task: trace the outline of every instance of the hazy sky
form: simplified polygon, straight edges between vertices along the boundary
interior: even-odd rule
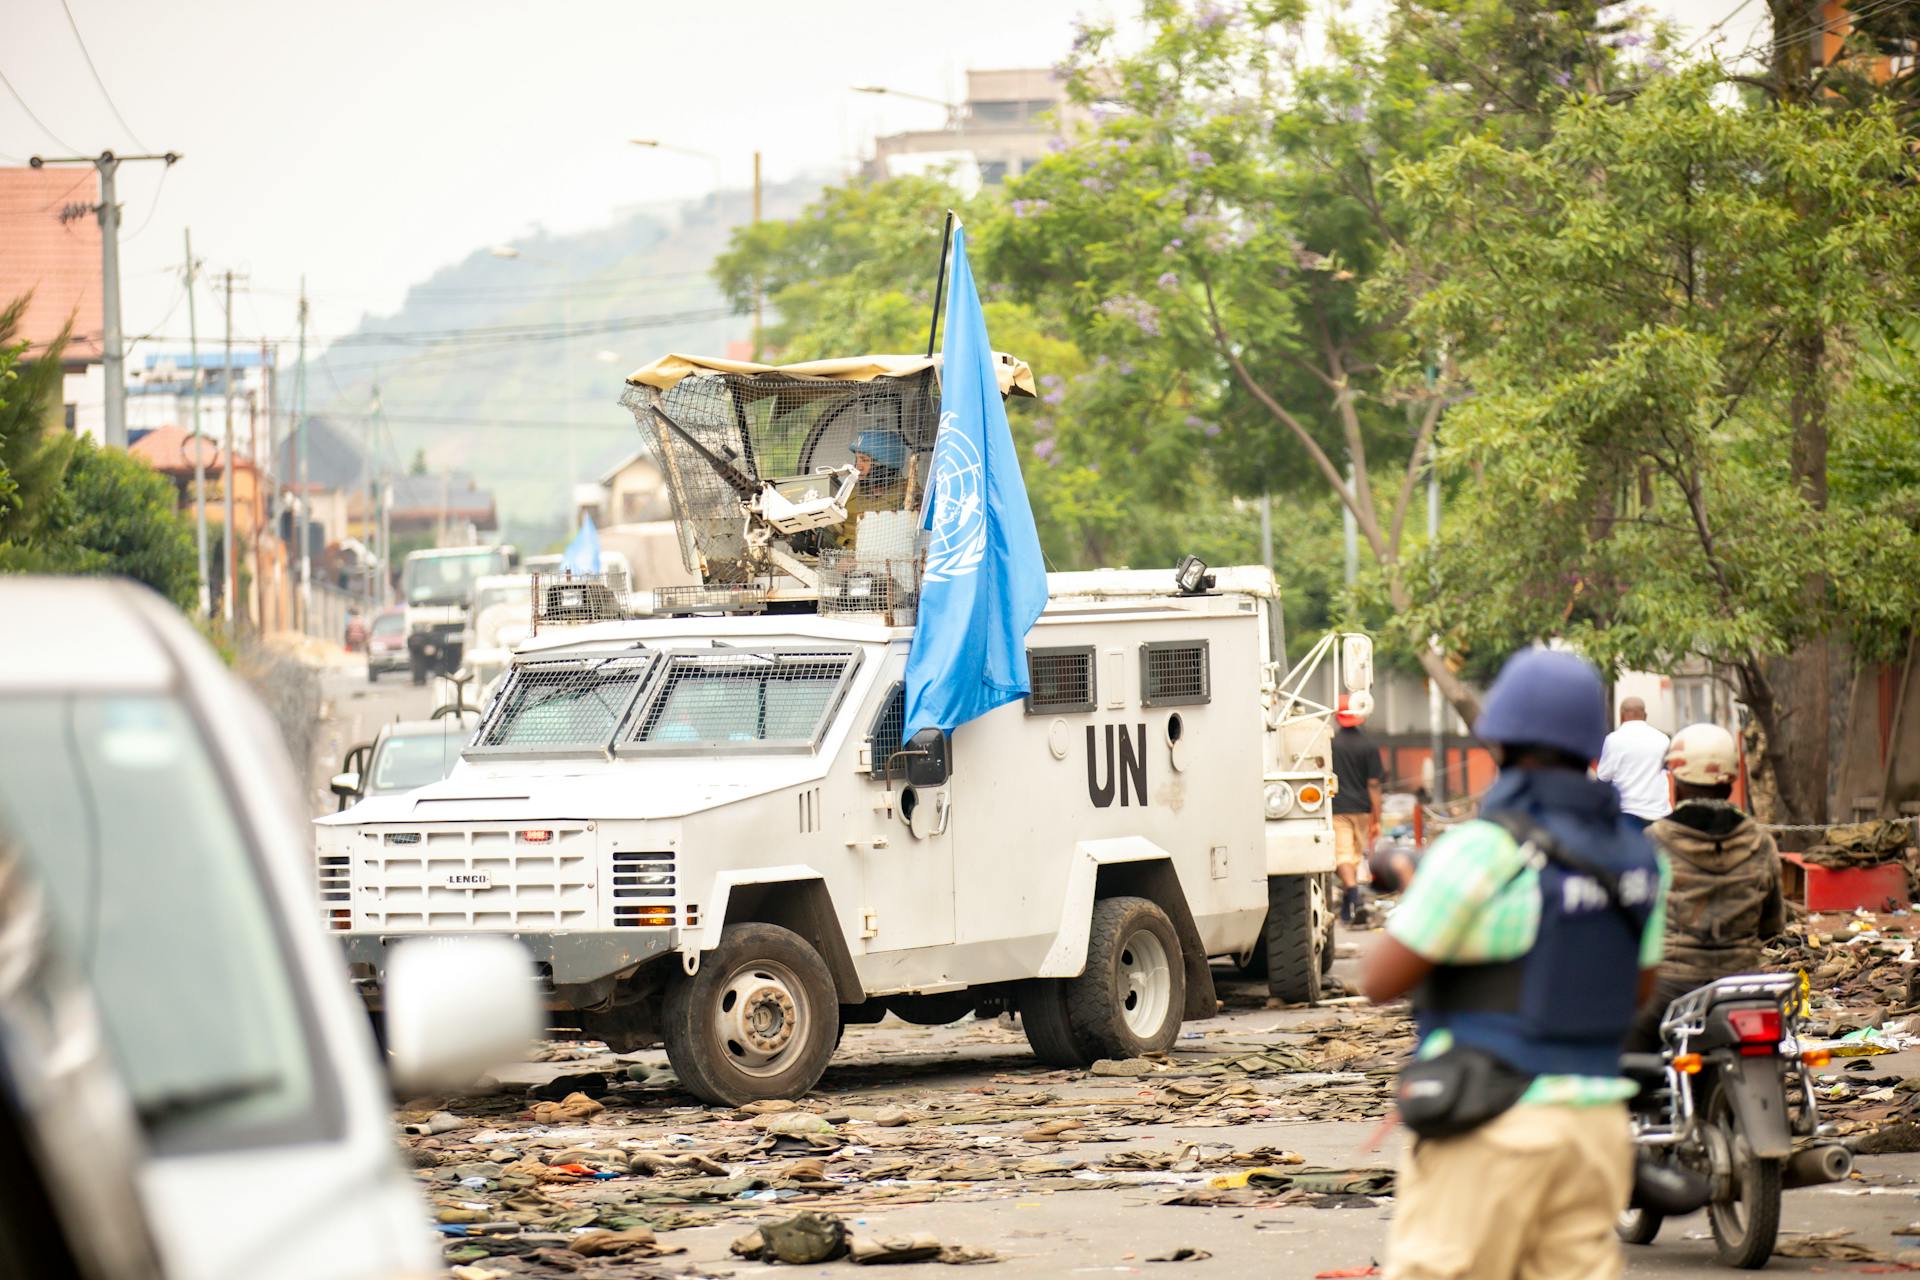
[[[49,136],[0,87],[0,164],[21,164],[28,155],[175,150],[186,157],[163,180],[159,163],[122,167],[124,322],[128,333],[186,333],[179,268],[185,225],[208,269],[249,271],[253,290],[236,301],[236,332],[290,335],[301,272],[314,296],[316,334],[344,334],[366,311],[392,311],[408,287],[437,267],[541,224],[554,231],[598,225],[617,207],[703,193],[715,183],[715,161],[631,147],[629,137],[650,137],[715,154],[725,186],[746,186],[753,149],[763,150],[769,179],[848,168],[878,133],[940,125],[938,106],[849,93],[849,85],[877,83],[946,100],[961,97],[967,67],[1050,66],[1066,51],[1077,14],[1132,11],[1131,0],[869,0],[509,3],[504,0],[254,0],[66,0],[106,88],[144,149],[117,122],[91,77],[60,0],[5,0],[0,6],[0,72],[58,139]],[[1661,0],[1654,6],[1696,32],[1725,17],[1738,0]],[[1744,46],[1765,6],[1753,3],[1725,26],[1731,49]],[[200,320],[203,338],[218,328],[204,292]]]

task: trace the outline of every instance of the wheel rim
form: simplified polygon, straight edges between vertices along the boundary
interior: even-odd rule
[[[1122,1018],[1131,1033],[1142,1039],[1150,1039],[1164,1027],[1171,1000],[1171,967],[1166,947],[1155,933],[1142,929],[1133,933],[1119,950],[1119,993]]]
[[[1745,1150],[1745,1143],[1734,1124],[1731,1107],[1724,1092],[1717,1092],[1710,1112],[1711,1134],[1723,1146],[1727,1172],[1725,1181],[1726,1197],[1717,1196],[1708,1204],[1710,1220],[1719,1230],[1720,1238],[1730,1246],[1736,1246],[1745,1241],[1749,1228],[1746,1200],[1753,1173],[1752,1156]]]
[[[790,969],[776,962],[758,961],[740,966],[720,986],[715,997],[715,1032],[730,1064],[744,1074],[763,1078],[780,1074],[805,1050],[813,1017],[804,988]]]

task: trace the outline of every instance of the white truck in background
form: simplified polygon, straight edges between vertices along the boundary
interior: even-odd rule
[[[1262,951],[1278,994],[1312,1000],[1330,954],[1330,707],[1303,692],[1330,655],[1339,686],[1364,697],[1372,660],[1366,636],[1342,636],[1284,675],[1272,647],[1277,593],[1265,567],[1052,574],[1047,607],[1026,640],[1032,695],[955,729],[901,737],[919,561],[874,557],[869,533],[913,525],[915,469],[930,456],[937,418],[932,361],[898,356],[758,372],[676,358],[635,375],[658,434],[690,555],[707,585],[621,596],[602,585],[591,617],[578,608],[579,579],[536,579],[534,624],[448,780],[317,820],[329,916],[370,1008],[382,1006],[388,948],[417,936],[505,933],[532,951],[547,1002],[620,1051],[664,1044],[684,1086],[716,1103],[801,1095],[818,1081],[845,1025],[894,1015],[931,1026],[978,1012],[1016,1011],[1038,1056],[1062,1065],[1168,1049],[1184,1020],[1215,1015],[1212,957],[1247,963]],[[842,484],[800,484],[841,464],[849,443],[883,429],[900,433],[907,477],[897,510],[863,510],[852,536],[818,541],[813,532],[845,517]],[[699,486],[723,465],[734,494],[758,481],[781,496],[715,498]],[[1019,389],[1026,366],[1007,361],[1002,382]]]
[[[409,553],[403,565],[401,587],[405,610],[409,670],[414,685],[425,684],[430,674],[450,675],[461,666],[463,638],[474,585],[482,577],[507,573],[518,564],[518,552],[511,545],[497,544],[426,549]]]

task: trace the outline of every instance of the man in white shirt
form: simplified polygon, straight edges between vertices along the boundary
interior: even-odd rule
[[[1595,773],[1599,779],[1612,783],[1621,796],[1621,813],[1643,829],[1671,812],[1665,758],[1670,738],[1647,723],[1644,701],[1634,696],[1620,702],[1618,727],[1606,737]]]

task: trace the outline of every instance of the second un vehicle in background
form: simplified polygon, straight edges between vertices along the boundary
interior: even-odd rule
[[[424,684],[431,674],[450,675],[461,666],[463,638],[475,583],[483,577],[508,573],[519,560],[514,547],[505,545],[436,548],[409,553],[403,566],[401,586],[405,601],[408,662],[413,684]]]
[[[903,742],[904,683],[921,575],[949,549],[922,546],[918,513],[930,485],[943,501],[977,501],[977,470],[928,475],[939,414],[935,359],[874,357],[773,369],[670,357],[633,374],[629,402],[667,476],[686,560],[705,584],[635,596],[580,578],[535,579],[533,627],[449,779],[408,795],[373,799],[319,821],[319,856],[335,898],[327,910],[370,1005],[380,1007],[389,945],[414,936],[508,933],[533,951],[549,1004],[621,1051],[663,1044],[683,1084],[701,1098],[730,1103],[803,1094],[819,1080],[845,1024],[895,1015],[927,1025],[1016,1010],[1039,1057],[1063,1065],[1169,1049],[1183,1020],[1216,1013],[1210,956],[1245,961],[1264,944],[1270,972],[1309,991],[1327,954],[1325,874],[1332,859],[1327,736],[1335,688],[1365,698],[1372,648],[1364,635],[1330,639],[1289,676],[1275,660],[1276,589],[1264,567],[1054,574],[1047,609],[1027,639],[1032,696],[944,734],[928,729]],[[1026,365],[1000,357],[1002,392],[1031,393]],[[1329,686],[1313,701],[1302,691],[1318,665]]]

